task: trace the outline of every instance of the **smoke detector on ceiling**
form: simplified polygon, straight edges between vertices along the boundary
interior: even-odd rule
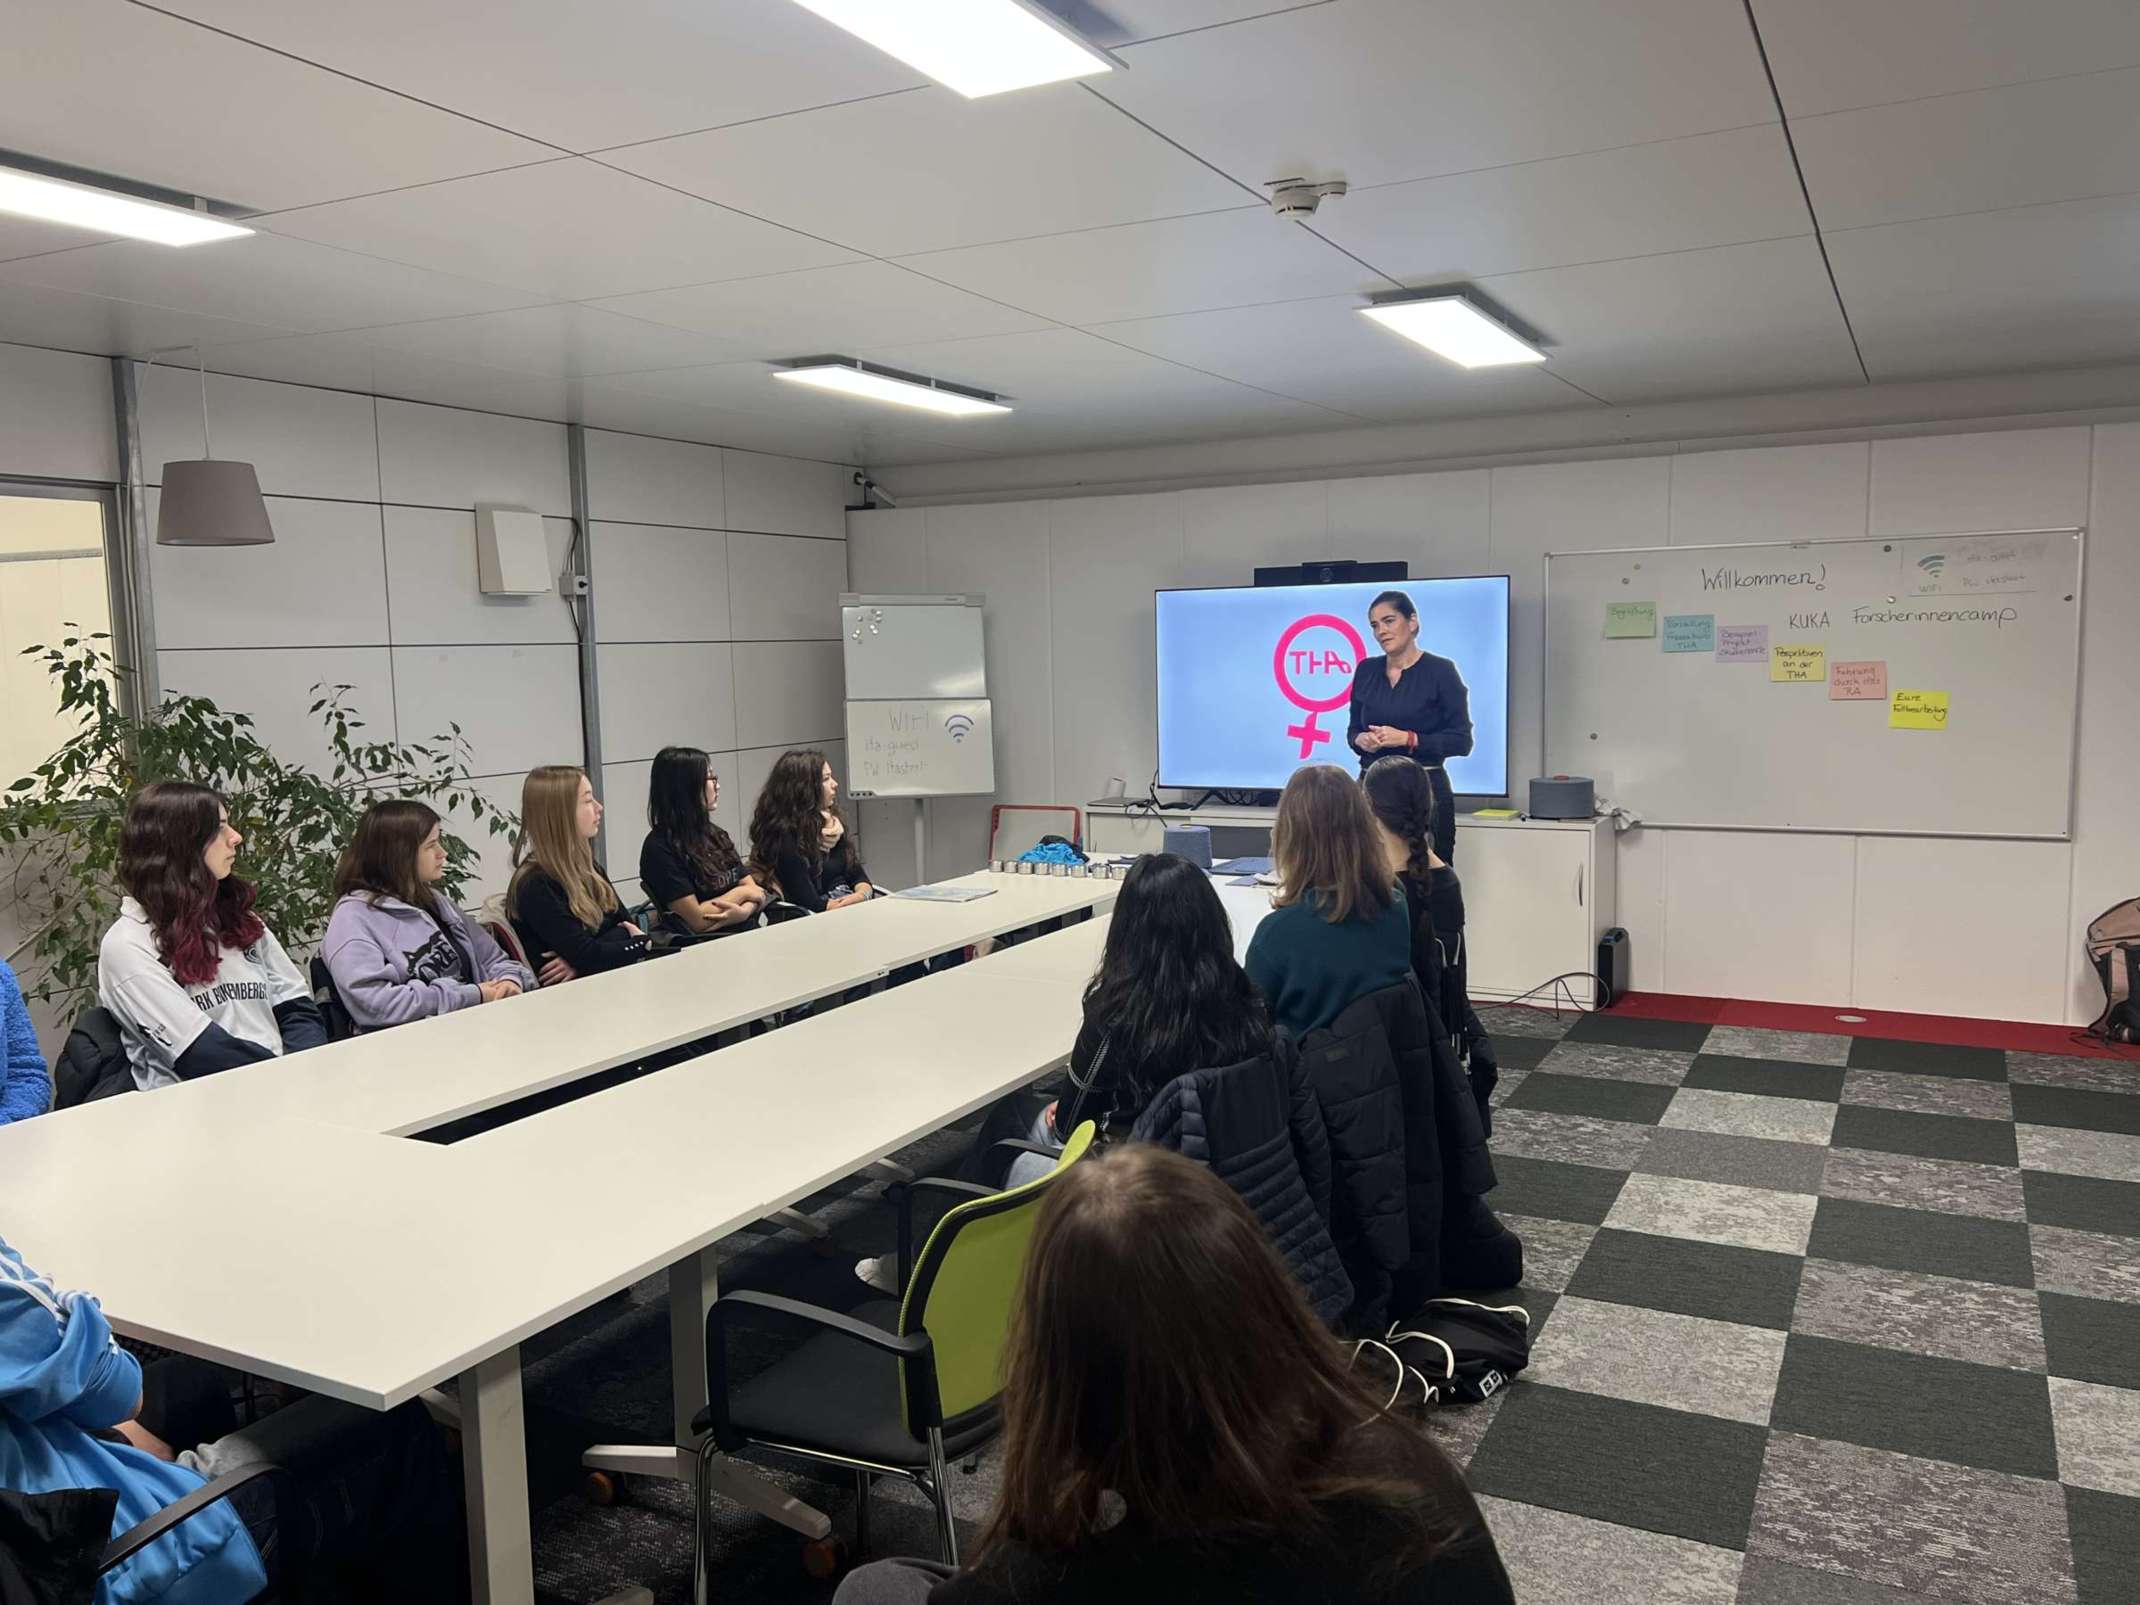
[[[1283,219],[1299,221],[1312,217],[1316,212],[1323,198],[1332,196],[1341,197],[1347,193],[1347,183],[1341,179],[1318,183],[1295,176],[1266,181],[1274,214]]]

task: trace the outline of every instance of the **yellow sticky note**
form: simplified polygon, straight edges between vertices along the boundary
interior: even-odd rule
[[[1889,723],[1891,728],[1940,731],[1946,728],[1949,712],[1949,692],[1942,690],[1897,689],[1892,694]]]
[[[1771,681],[1781,683],[1818,683],[1826,680],[1825,646],[1804,644],[1776,645],[1771,650]]]

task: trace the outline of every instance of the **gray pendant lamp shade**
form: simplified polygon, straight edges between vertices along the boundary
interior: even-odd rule
[[[173,461],[164,465],[156,538],[157,544],[171,546],[246,546],[272,543],[275,539],[253,465],[240,461],[202,459]]]
[[[203,458],[164,463],[155,541],[158,545],[212,547],[247,546],[274,543],[275,537],[252,463],[214,459],[209,433],[205,368],[196,345],[202,416]]]

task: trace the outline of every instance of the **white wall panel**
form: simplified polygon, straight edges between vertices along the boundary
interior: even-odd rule
[[[2053,1020],[2060,1018],[2064,1005],[2071,849],[2067,844],[1867,836],[1857,840],[1853,1003],[1861,1007],[1996,1019]]]
[[[512,815],[518,816],[524,773],[480,777],[466,782],[464,787],[483,796],[487,810],[479,822],[467,808],[443,809],[448,831],[461,837],[478,851],[479,865],[471,888],[463,895],[462,906],[471,918],[481,918],[484,901],[503,894],[511,877],[512,834],[493,834],[489,808],[500,808]]]
[[[728,644],[677,643],[673,644],[611,644],[598,647],[602,746],[605,762],[649,759],[664,746],[682,744],[718,751],[735,747],[736,729],[732,649]]]
[[[215,457],[253,462],[264,494],[363,501],[380,500],[379,464],[371,397],[302,386],[212,374],[206,379],[210,437]],[[201,383],[194,370],[162,362],[138,369],[144,473],[149,483],[160,483],[166,461],[202,457]]]
[[[106,359],[59,351],[0,344],[0,474],[115,482],[119,478],[110,363]],[[160,462],[150,470],[160,474]]]
[[[862,594],[914,594],[929,590],[925,533],[931,510],[919,508],[873,510],[846,514],[849,579],[848,589]]]
[[[485,774],[525,771],[544,764],[579,763],[583,754],[576,651],[567,646],[398,647],[393,650],[393,674],[400,725],[404,740],[427,740],[457,721],[472,746],[472,771]]]
[[[1176,578],[1165,583],[1177,586],[1219,586],[1252,585],[1255,567],[1291,564],[1314,559],[1360,555],[1329,540],[1327,482],[1308,482],[1192,489],[1180,493],[1184,559]]]
[[[588,430],[586,437],[589,515],[600,520],[710,528],[726,527],[721,448],[602,430]]]
[[[1330,482],[1328,490],[1328,521],[1331,554],[1364,558],[1403,557],[1414,575],[1425,577],[1476,575],[1493,571],[1489,542],[1491,475],[1484,469],[1441,473],[1382,476]]]
[[[731,629],[727,535],[721,531],[596,521],[592,525],[591,541],[597,635],[602,642],[730,639]]]
[[[1850,1001],[1854,839],[1848,836],[1677,831],[1667,833],[1665,989],[1676,994],[1818,1004]]]
[[[1180,495],[1149,495],[1050,502],[1049,553],[1057,790],[1084,797],[1113,774],[1148,784],[1156,763],[1154,589],[1174,583],[1183,568],[1183,507]]]
[[[852,470],[840,465],[733,450],[724,451],[724,475],[727,513],[726,528],[758,532],[843,538]]]
[[[265,502],[277,537],[272,545],[238,548],[150,546],[156,637],[163,648],[218,648],[240,643],[255,647],[381,645],[389,642],[386,580],[379,509],[375,504],[268,497]],[[160,491],[150,490],[146,501],[152,529],[159,511]]]
[[[2095,431],[2083,622],[2083,654],[2070,913],[2062,949],[2067,956],[2066,1019],[2082,1024],[2093,1019],[2101,1007],[2102,991],[2082,952],[2078,935],[2088,921],[2114,903],[2140,890],[2140,744],[2133,740],[2132,688],[2140,682],[2140,630],[2134,626],[2134,601],[2140,597],[2140,424],[2100,425]]]
[[[212,650],[160,650],[159,673],[164,691],[208,697],[225,711],[251,715],[257,736],[280,757],[323,773],[331,772],[332,754],[320,717],[308,710],[321,693],[313,687],[349,684],[345,703],[366,721],[366,730],[351,733],[357,739],[393,740],[396,732],[396,704],[389,652],[385,647],[257,648],[251,646]]]
[[[839,595],[849,587],[846,542],[738,532],[728,535],[729,590],[731,627],[737,640],[824,640],[839,637],[841,621]]]
[[[1490,569],[1511,575],[1510,782],[1516,796],[1542,763],[1543,571],[1547,551],[1666,545],[1670,463],[1663,456],[1518,467],[1492,470]]]
[[[767,747],[777,745],[820,745],[844,734],[844,670],[840,644],[835,642],[738,642],[732,647],[738,745],[745,747]]]
[[[2090,430],[2074,427],[1880,440],[1872,442],[1871,534],[1932,533],[2079,526],[2087,520]]]
[[[1676,454],[1670,461],[1670,544],[1678,545],[1853,538],[1867,534],[1870,446],[1863,441],[1846,443]]]
[[[614,882],[621,878],[638,879],[640,851],[647,833],[647,803],[651,771],[651,761],[604,763],[600,796],[604,806],[605,865]],[[629,904],[637,894],[625,892],[621,884],[619,890]]]
[[[416,506],[471,508],[481,502],[524,507],[553,517],[571,515],[565,426],[558,424],[381,398],[377,403],[380,500]]]
[[[387,505],[383,509],[386,555],[386,581],[393,642],[401,645],[570,643],[576,638],[570,604],[559,592],[530,596],[486,596],[480,591],[474,513],[454,510]],[[571,537],[571,521],[563,517],[544,520],[552,576],[562,573]]]
[[[928,591],[984,595],[984,641],[988,691],[996,707],[994,731],[998,795],[1008,801],[1058,801],[1053,693],[1054,669],[1051,616],[1056,599],[1048,583],[1050,503],[1028,505],[939,507],[928,509]],[[957,805],[947,800],[931,806],[947,822],[956,816]],[[1098,793],[1077,790],[1077,801]]]

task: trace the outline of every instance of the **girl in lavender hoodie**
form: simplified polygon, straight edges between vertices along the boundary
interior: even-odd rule
[[[379,1029],[517,995],[534,987],[534,976],[434,889],[448,867],[439,814],[419,801],[394,799],[371,806],[337,866],[335,904],[321,949],[336,991],[359,1031]]]

